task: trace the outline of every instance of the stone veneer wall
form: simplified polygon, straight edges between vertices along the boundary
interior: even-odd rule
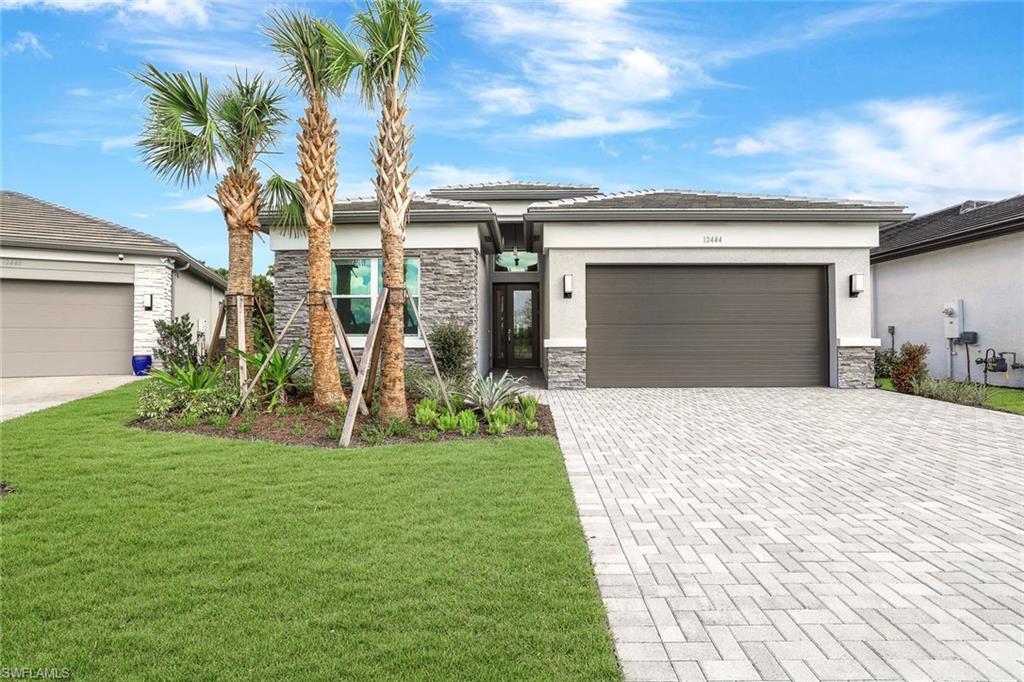
[[[546,376],[548,389],[581,389],[586,388],[586,348],[547,348],[546,353]]]
[[[425,333],[429,333],[432,326],[453,319],[468,326],[473,340],[473,367],[477,364],[479,302],[477,289],[480,263],[479,252],[474,249],[407,249],[406,256],[420,258],[420,312]],[[292,250],[275,252],[275,331],[279,333],[296,306],[306,294],[308,283],[307,251]],[[303,308],[296,317],[285,338],[285,343],[290,344],[297,338],[308,351],[308,312]],[[332,258],[372,258],[381,256],[381,250],[332,250]],[[425,349],[406,347],[406,361],[429,365]],[[357,359],[361,357],[361,349],[354,349]],[[340,367],[345,366],[339,356]]]
[[[838,359],[838,388],[874,388],[875,384],[874,377],[874,357],[875,349],[871,347],[839,347],[837,351]]]
[[[155,325],[156,320],[170,320],[173,314],[172,297],[173,286],[172,281],[172,269],[162,264],[149,265],[138,264],[134,265],[134,289],[133,312],[134,331],[133,354],[152,355],[157,346],[158,336]],[[146,294],[153,294],[153,310],[144,310],[144,298]],[[158,363],[154,356],[154,364]]]

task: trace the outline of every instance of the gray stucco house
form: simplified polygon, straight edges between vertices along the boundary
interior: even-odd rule
[[[999,201],[967,201],[882,229],[879,244],[871,253],[874,288],[874,333],[897,348],[904,342],[927,343],[931,350],[928,360],[932,374],[981,381],[982,369],[975,360],[989,349],[1004,355],[1007,371],[988,374],[988,382],[994,385],[1024,387],[1024,368],[1013,368],[1013,362],[1024,363],[1024,194]],[[970,331],[977,335],[977,340],[970,339]]]
[[[879,227],[910,218],[902,206],[887,203],[749,195],[681,190],[647,190],[602,194],[597,187],[554,183],[502,182],[440,187],[414,200],[406,239],[408,284],[417,298],[426,328],[452,318],[469,326],[475,336],[478,371],[540,367],[550,388],[670,386],[803,386],[872,387],[874,350],[881,342],[871,334],[870,250],[878,244]],[[380,243],[375,200],[353,199],[337,202],[334,215],[335,304],[356,347],[362,344],[380,285]],[[301,300],[307,287],[305,237],[271,229],[270,246],[275,253],[276,305],[280,321]],[[407,344],[410,360],[423,359],[422,343],[415,335],[417,321],[409,316]],[[302,312],[289,337],[305,339],[307,326]]]
[[[154,322],[189,313],[198,337],[200,333],[208,342],[227,284],[221,277],[171,242],[14,191],[1,191],[0,196],[0,377],[131,374],[132,355],[151,355],[158,339]]]

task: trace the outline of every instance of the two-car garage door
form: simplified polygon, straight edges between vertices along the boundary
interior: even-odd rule
[[[0,377],[21,377],[115,374],[130,374],[133,341],[133,287],[129,284],[102,284],[96,283],[2,279],[0,283]]]
[[[828,384],[828,319],[826,269],[820,266],[783,266],[603,265],[586,267],[587,354],[587,385],[593,387],[770,386],[805,386]]]

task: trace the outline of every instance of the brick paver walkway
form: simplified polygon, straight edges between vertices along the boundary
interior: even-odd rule
[[[547,392],[620,659],[628,680],[1022,680],[1024,649],[1024,417],[871,390],[787,389],[593,389]]]

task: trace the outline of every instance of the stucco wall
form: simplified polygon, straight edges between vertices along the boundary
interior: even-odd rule
[[[173,316],[178,317],[188,313],[194,325],[195,336],[202,332],[208,344],[219,313],[219,305],[224,299],[224,293],[217,287],[186,270],[173,272]]]
[[[886,327],[894,324],[896,348],[904,342],[927,343],[931,349],[928,360],[933,376],[949,376],[949,344],[944,337],[942,309],[946,302],[959,298],[964,300],[964,330],[978,332],[980,346],[970,348],[972,378],[980,380],[982,367],[973,363],[974,358],[991,346],[994,350],[1018,352],[1020,361],[1024,361],[1024,233],[1018,233],[880,263],[872,267],[875,295],[874,335],[881,337],[886,347],[890,342]],[[991,384],[1024,387],[1024,370],[1016,370],[1007,381],[1005,374],[989,374]],[[954,346],[953,366],[955,378],[966,379],[966,357],[963,346]]]

